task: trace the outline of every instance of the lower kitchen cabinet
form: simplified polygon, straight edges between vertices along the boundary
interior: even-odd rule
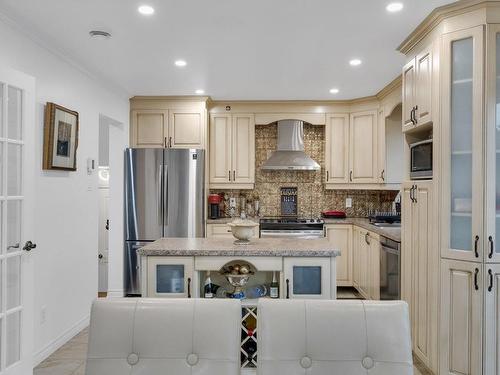
[[[232,234],[232,232],[230,226],[226,224],[207,224],[207,227],[206,238],[234,238]],[[255,227],[257,228],[254,228],[254,237],[252,238],[258,238],[259,236],[259,227]]]
[[[379,236],[369,231],[354,226],[353,235],[353,285],[365,299],[379,300],[380,296],[380,243]]]
[[[290,299],[336,299],[336,289],[331,287],[331,284],[336,285],[335,278],[335,269],[331,270],[332,259],[335,264],[335,258],[303,258],[288,257],[284,259],[284,278],[285,284],[284,286],[285,298]]]
[[[156,257],[149,257],[147,261],[147,273],[148,277],[147,284],[147,293],[148,297],[190,298],[192,297],[193,288],[194,264],[194,257],[167,257],[160,256]]]
[[[482,333],[483,313],[483,307],[482,300],[484,291],[483,286],[483,275],[482,264],[464,261],[441,259],[441,313],[440,336],[440,375],[454,375],[458,374],[471,375],[482,375],[482,347],[483,337]],[[495,372],[486,372],[485,374],[491,375]]]
[[[500,375],[500,264],[486,264],[484,273],[485,297],[485,335],[484,360],[485,358],[484,371],[485,375]]]
[[[325,225],[325,233],[327,238],[332,244],[332,248],[340,250],[341,254],[340,256],[336,258],[336,272],[337,286],[353,286],[352,273],[353,229],[352,225],[341,224]]]

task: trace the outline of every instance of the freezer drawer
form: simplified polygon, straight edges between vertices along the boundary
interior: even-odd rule
[[[146,245],[151,242],[147,242],[125,241],[125,248],[124,273],[125,295],[130,296],[141,296],[141,289],[140,280],[141,274],[140,263],[140,259],[137,254],[137,250],[142,247]]]

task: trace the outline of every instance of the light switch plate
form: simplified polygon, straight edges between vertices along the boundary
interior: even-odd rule
[[[235,208],[236,206],[236,198],[232,197],[230,199],[230,207],[231,207]]]
[[[346,208],[351,208],[352,206],[352,198],[346,198],[346,204],[345,202]]]

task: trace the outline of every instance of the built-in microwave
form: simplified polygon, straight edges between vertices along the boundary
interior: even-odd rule
[[[421,141],[410,145],[410,179],[431,179],[433,175],[433,142],[431,138],[427,140]]]

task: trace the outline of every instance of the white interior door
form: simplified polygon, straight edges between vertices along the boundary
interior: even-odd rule
[[[0,252],[0,375],[21,375],[32,374],[33,334],[33,262],[29,240],[34,243],[32,219],[34,209],[33,204],[34,152],[34,79],[19,72],[0,68],[0,241],[1,245]]]

